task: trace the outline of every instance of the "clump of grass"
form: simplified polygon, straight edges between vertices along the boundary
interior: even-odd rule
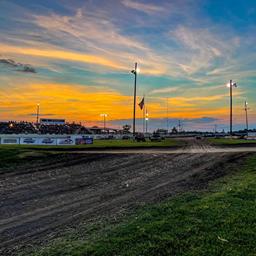
[[[50,155],[54,153],[43,151],[38,152],[25,147],[15,146],[3,146],[1,147],[0,148],[0,163],[1,161],[0,169],[12,169],[16,166],[20,164],[27,163],[32,160],[35,161],[41,161],[46,158]]]

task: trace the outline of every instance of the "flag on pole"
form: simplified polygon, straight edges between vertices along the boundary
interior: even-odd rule
[[[139,104],[138,104],[141,110],[144,108],[144,96]]]

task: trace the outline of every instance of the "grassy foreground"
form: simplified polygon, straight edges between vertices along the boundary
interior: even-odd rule
[[[0,154],[1,168],[10,167],[12,167],[22,163],[25,163],[31,160],[35,161],[38,160],[43,160],[43,159],[48,157],[48,156],[53,153],[47,151],[43,152],[37,152],[34,150],[29,149],[21,146],[0,146]]]
[[[231,255],[229,256],[244,255],[248,256],[256,255],[256,155],[247,160],[242,169],[233,173],[233,175],[227,176],[211,185],[208,191],[189,193],[177,196],[163,203],[141,209],[135,214],[119,224],[105,227],[100,230],[88,231],[86,235],[88,238],[84,240],[77,237],[69,238],[58,240],[49,246],[38,251],[33,254],[35,256],[77,256],[124,255],[128,256],[141,255],[184,255],[188,256],[209,255],[213,256],[222,255]]]

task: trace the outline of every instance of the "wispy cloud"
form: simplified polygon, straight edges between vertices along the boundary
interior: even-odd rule
[[[87,46],[93,47],[93,42],[97,42],[101,41],[102,46],[107,45],[114,47],[114,46],[122,48],[123,47],[129,47],[144,50],[147,48],[142,43],[121,34],[119,29],[112,23],[110,18],[107,16],[104,17],[102,13],[95,12],[91,13],[83,9],[77,9],[75,15],[66,16],[60,15],[54,13],[49,15],[34,15],[34,23],[48,31],[57,32],[59,33],[58,36],[62,35],[67,34],[75,38],[81,42],[86,41]],[[97,46],[99,45],[94,45],[96,49],[100,50],[102,48]]]
[[[122,32],[122,28],[112,22],[111,18],[98,11],[92,13],[84,9],[81,8],[76,11],[75,15],[66,16],[54,14],[46,15],[34,15],[34,23],[41,28],[52,38],[60,39],[63,43],[63,48],[67,46],[70,48],[66,51],[71,51],[70,47],[84,55],[91,55],[95,60],[92,64],[100,64],[103,62],[96,59],[100,56],[109,67],[124,69],[124,67],[128,68],[127,63],[139,62],[142,67],[143,74],[158,75],[166,74],[167,67],[161,57],[150,47],[144,42],[133,36],[124,35]]]
[[[165,88],[161,88],[152,90],[149,94],[160,94],[169,93],[176,92],[180,89],[177,87],[167,87]]]
[[[118,64],[113,61],[104,58],[99,56],[86,54],[83,54],[75,52],[69,51],[50,49],[25,48],[21,47],[11,46],[5,45],[1,45],[1,47],[5,52],[35,56],[49,58],[64,60],[71,61],[75,61],[93,64],[101,65],[117,69],[125,69],[125,67]]]
[[[219,33],[213,29],[205,28],[198,28],[188,27],[183,25],[179,25],[175,30],[170,32],[170,36],[183,46],[183,50],[184,52],[181,56],[180,60],[179,65],[183,71],[189,74],[192,74],[200,71],[217,73],[223,69],[227,69],[227,65],[233,64],[231,57],[234,52],[240,45],[240,38],[237,36],[230,36],[229,41]],[[217,69],[215,68],[216,62],[221,66]]]
[[[163,6],[157,5],[146,3],[142,3],[138,1],[128,0],[123,0],[122,3],[125,6],[132,9],[149,14],[151,14],[165,11],[165,8]]]

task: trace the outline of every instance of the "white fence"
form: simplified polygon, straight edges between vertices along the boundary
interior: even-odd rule
[[[12,135],[14,134],[9,135],[5,134],[6,135],[0,135],[0,144],[11,144],[32,145],[58,145],[62,146],[67,145],[90,144],[94,143],[93,142],[93,137],[90,135],[44,135],[28,134]]]
[[[98,134],[70,135],[53,135],[23,134],[3,134],[1,135],[0,136],[0,144],[10,144],[33,145],[58,145],[62,146],[67,145],[90,144],[92,144],[93,140],[112,139],[122,139],[124,135],[118,135],[104,134],[96,135]],[[125,135],[128,139],[132,139],[132,135]]]
[[[248,132],[247,140],[256,140],[256,132]]]

